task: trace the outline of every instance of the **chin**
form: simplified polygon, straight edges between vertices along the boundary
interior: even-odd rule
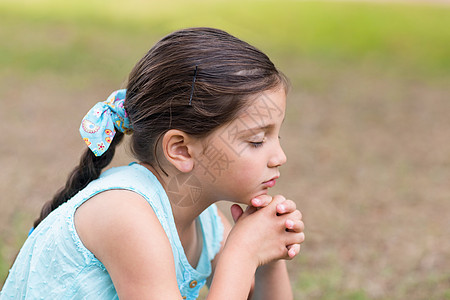
[[[251,205],[251,200],[256,197],[263,195],[267,195],[268,194],[268,190],[267,188],[263,189],[263,190],[249,194],[246,196],[224,198],[220,200],[246,205]]]
[[[256,195],[252,197],[256,197],[262,195],[267,195],[268,193],[268,189],[263,189],[263,190],[255,194]]]

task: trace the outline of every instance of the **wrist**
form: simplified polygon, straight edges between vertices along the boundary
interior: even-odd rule
[[[286,264],[285,260],[277,260],[270,262],[259,267],[258,268],[258,272],[261,273],[275,272],[279,270],[285,270],[286,268]]]
[[[254,291],[255,299],[293,299],[292,289],[289,277],[286,266],[286,260],[277,260],[261,266],[257,269],[255,277],[255,287]]]
[[[207,299],[247,299],[251,288],[252,282],[256,272],[257,264],[244,253],[245,251],[234,246],[225,244],[218,259],[213,278],[209,291]],[[229,289],[231,285],[233,288]]]
[[[230,242],[228,239],[221,252],[221,257],[224,256],[229,259],[247,269],[252,270],[253,274],[254,274],[259,266],[259,261],[256,254],[251,251],[247,246]]]

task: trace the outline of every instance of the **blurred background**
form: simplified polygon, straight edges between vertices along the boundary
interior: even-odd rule
[[[130,70],[152,45],[165,35],[177,29],[194,26],[218,27],[249,42],[264,51],[291,80],[292,88],[288,98],[287,114],[281,137],[289,161],[281,170],[282,175],[273,193],[280,193],[296,201],[304,216],[306,237],[300,256],[288,264],[296,299],[450,299],[450,4],[445,1],[407,2],[371,1],[228,1],[92,1],[0,0],[0,117],[3,137],[0,143],[0,287],[14,258],[41,208],[64,183],[67,175],[76,164],[85,146],[77,131],[83,115],[97,102],[104,100],[112,91],[124,87]],[[132,160],[123,146],[114,164],[119,166]]]

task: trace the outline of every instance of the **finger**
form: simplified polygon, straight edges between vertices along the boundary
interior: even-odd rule
[[[276,195],[274,196],[273,196],[272,200],[270,204],[270,205],[274,205],[275,207],[275,208],[280,204],[286,201],[286,198],[284,196],[280,195]]]
[[[302,215],[300,211],[299,210],[295,210],[292,212],[287,212],[281,215],[284,216],[286,219],[297,220],[302,220]],[[280,216],[280,214],[277,213],[278,216]]]
[[[288,252],[287,254],[290,259],[291,259],[298,255],[300,251],[301,245],[299,244],[294,244],[287,246]]]
[[[301,212],[299,210],[295,210],[293,213],[294,218],[298,220],[302,220],[303,217]]]
[[[287,230],[291,232],[295,232],[299,233],[304,231],[304,224],[302,221],[298,220],[287,219],[285,222],[285,226]]]
[[[286,200],[281,203],[277,205],[277,213],[279,214],[290,213],[295,211],[296,209],[296,205],[294,201],[290,200]]]
[[[251,203],[253,207],[264,207],[270,204],[272,200],[272,197],[268,195],[259,195],[251,200]]]
[[[295,232],[287,232],[285,243],[287,245],[295,244],[299,244],[303,243],[305,239],[305,235],[304,232],[297,233]]]
[[[256,210],[257,212],[257,208],[254,207],[250,205],[248,205],[244,212],[241,216],[241,217],[245,217],[255,212]]]
[[[231,214],[234,221],[236,223],[241,216],[242,216],[243,212],[242,208],[238,205],[237,204],[233,204],[230,209],[231,210]]]
[[[285,197],[281,195],[275,195],[274,197],[273,195],[272,201],[267,205],[267,209],[265,209],[265,212],[272,214],[278,215],[277,211],[276,210],[278,205],[285,201],[286,201]]]
[[[286,200],[283,196],[279,195],[275,195],[277,196],[272,197],[272,201],[265,207],[259,207],[258,209],[263,213],[270,215],[275,215],[277,214],[276,210],[276,206]],[[256,210],[257,208],[250,206],[252,207]]]

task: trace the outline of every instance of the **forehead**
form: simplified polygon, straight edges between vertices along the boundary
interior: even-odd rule
[[[254,98],[250,99],[250,103],[238,116],[234,122],[241,125],[239,127],[258,128],[262,128],[271,125],[281,125],[284,118],[286,106],[286,94],[284,89],[281,88],[273,91],[266,91],[258,95]]]

